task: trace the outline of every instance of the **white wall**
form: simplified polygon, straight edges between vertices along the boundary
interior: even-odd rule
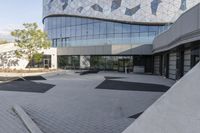
[[[51,49],[43,50],[43,51],[45,55],[51,55],[51,69],[57,69],[58,65],[57,67],[57,48],[49,48]]]
[[[9,44],[4,44],[0,45],[0,68],[4,68],[17,69],[25,69],[28,64],[28,61],[25,59],[20,59],[16,58],[14,51],[17,50],[17,47],[15,47],[14,43],[7,43]],[[53,69],[57,69],[57,49],[55,48],[49,48],[51,49],[43,50],[43,51],[45,55],[50,55],[52,56],[51,63],[52,61],[52,65],[51,68]]]

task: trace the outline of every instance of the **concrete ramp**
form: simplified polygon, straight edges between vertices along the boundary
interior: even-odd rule
[[[200,133],[200,64],[198,64],[180,80],[166,93],[150,107],[131,125],[122,133]]]

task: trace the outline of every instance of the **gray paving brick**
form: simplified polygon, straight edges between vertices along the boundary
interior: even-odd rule
[[[127,77],[122,79],[114,79],[114,80],[134,82],[146,82],[151,83],[156,82],[159,80],[161,84],[171,86],[173,82],[157,76],[135,75],[127,75],[116,73],[104,73],[82,76],[73,73],[67,74],[62,72],[59,74],[54,73],[54,74],[43,76],[48,79],[44,81],[34,81],[38,82],[48,83],[56,85],[53,89],[43,94],[42,94],[11,92],[0,92],[0,133],[2,129],[10,133],[16,132],[19,133],[27,133],[26,129],[16,115],[12,113],[11,107],[15,104],[19,104],[25,110],[44,133],[120,133],[135,120],[128,117],[143,111],[152,104],[156,100],[164,93],[158,92],[147,92],[125,91],[97,90],[94,88],[104,81],[104,76]],[[8,129],[11,124],[12,126]]]

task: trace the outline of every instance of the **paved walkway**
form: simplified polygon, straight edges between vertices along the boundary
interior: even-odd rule
[[[154,83],[171,86],[174,82],[158,76],[144,75],[138,75],[128,74],[128,75],[117,73],[103,73],[80,76],[71,72],[58,72],[60,73],[47,74],[43,76],[48,80],[44,81],[36,81],[56,85],[54,88],[45,93],[38,94],[34,93],[18,92],[12,92],[0,91],[0,130],[5,129],[4,133],[26,133],[27,131],[21,122],[16,116],[11,109],[12,105],[17,104],[21,105],[25,110],[37,124],[44,133],[120,133],[134,121],[134,119],[129,117],[144,111],[148,107],[164,93],[160,92],[144,92],[134,91],[112,90],[99,90],[94,88],[105,80],[104,76],[127,77],[122,79],[112,79],[115,80],[145,83]]]

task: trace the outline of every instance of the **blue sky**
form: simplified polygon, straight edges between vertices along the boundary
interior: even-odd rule
[[[42,28],[42,0],[0,0],[0,38],[10,38],[9,34],[13,29],[20,28],[20,27],[23,23],[36,22],[38,23],[41,28]]]

